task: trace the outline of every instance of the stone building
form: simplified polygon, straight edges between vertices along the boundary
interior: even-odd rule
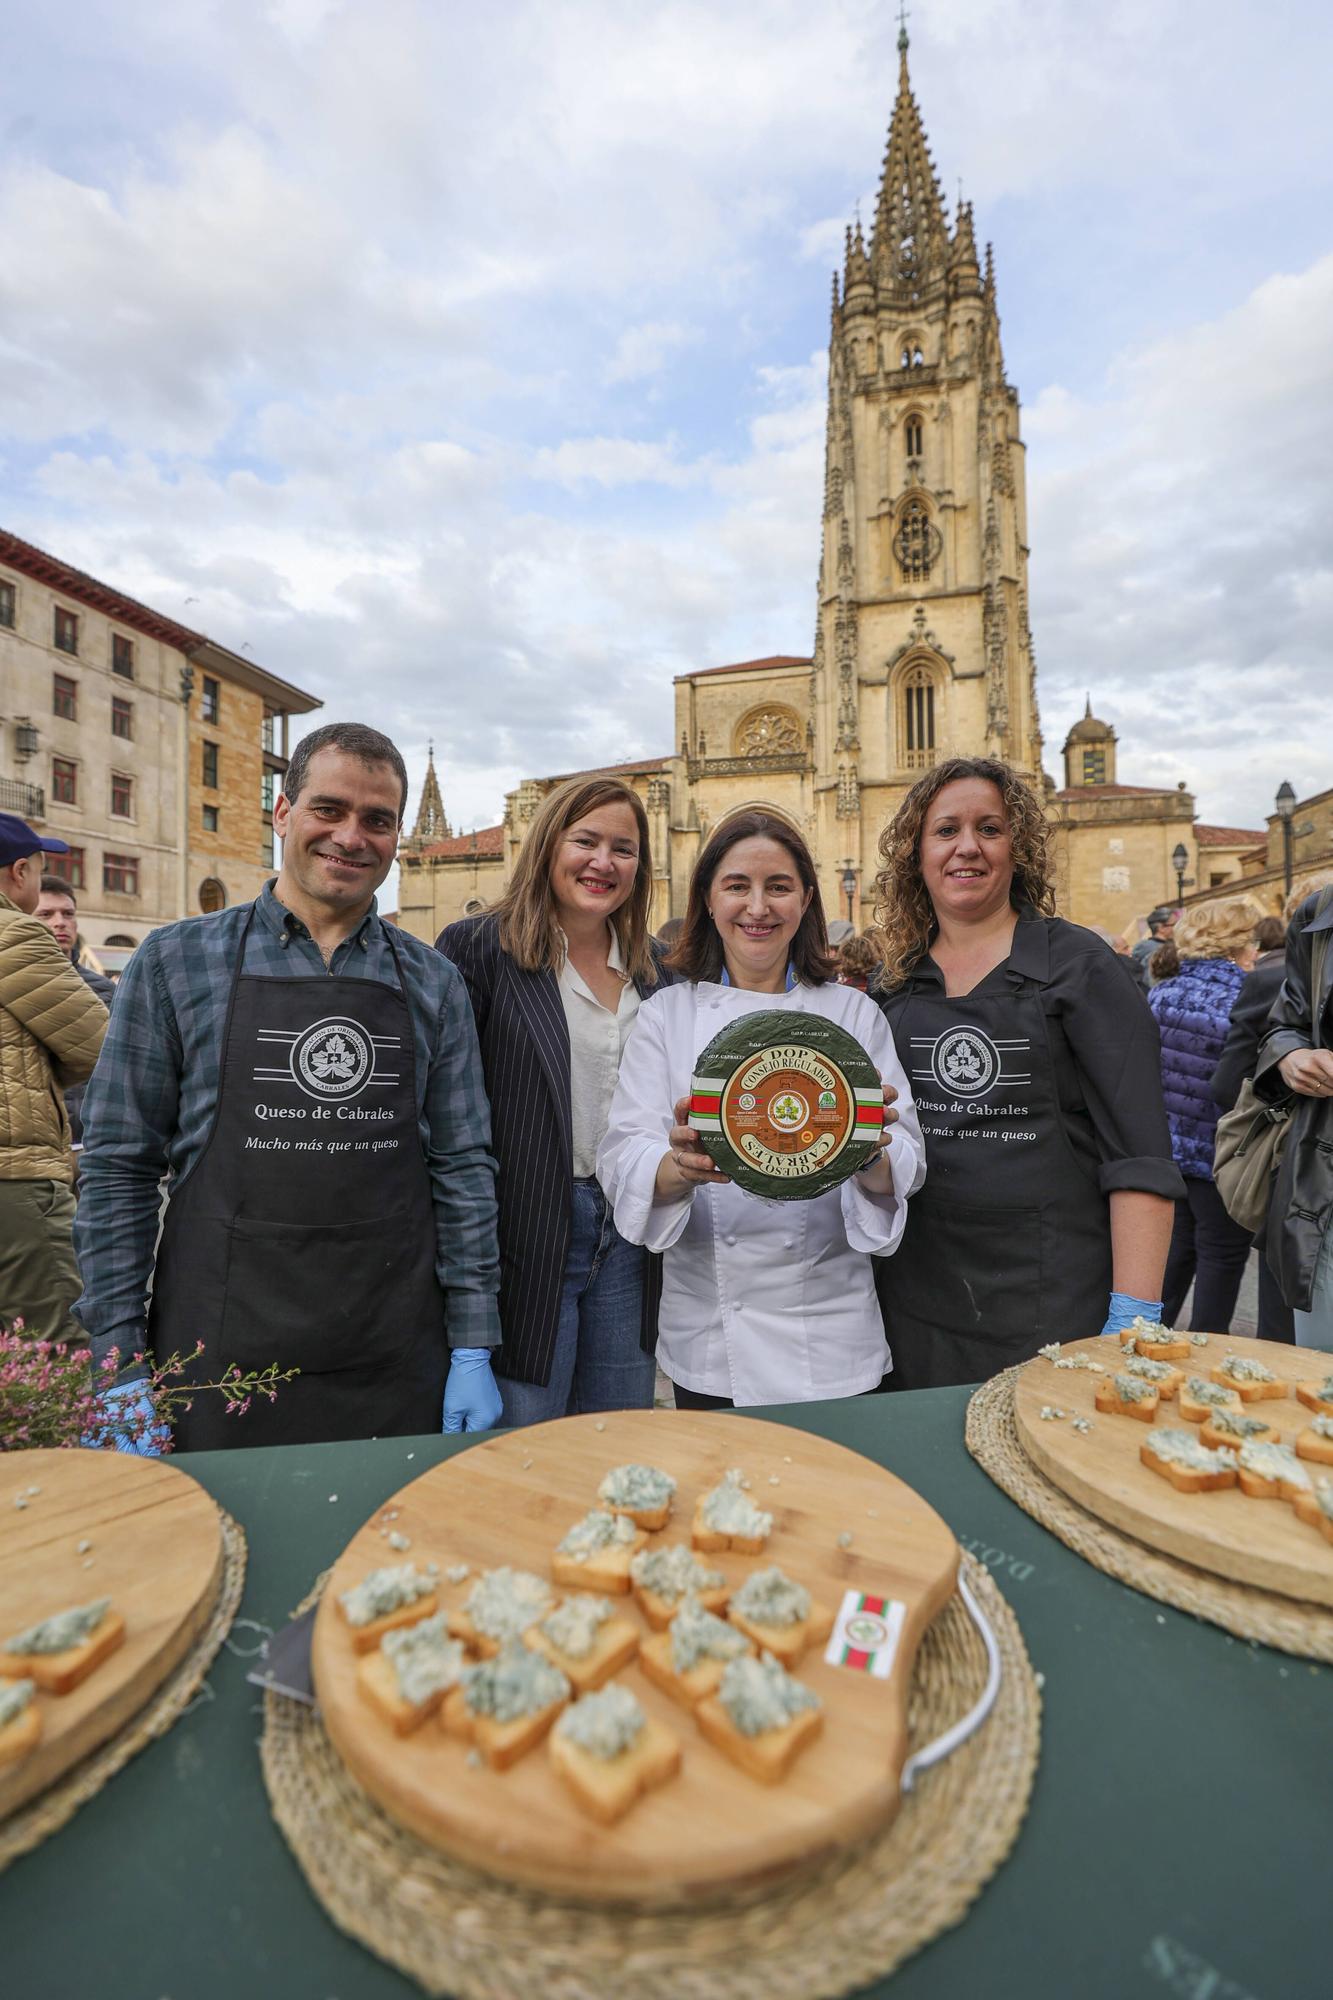
[[[709,827],[742,804],[763,804],[789,817],[809,838],[828,914],[869,923],[879,835],[914,779],[945,756],[989,754],[1007,759],[1044,791],[1054,823],[1062,910],[1118,933],[1177,890],[1170,856],[1183,840],[1189,880],[1199,877],[1199,840],[1190,793],[1118,783],[1114,731],[1088,713],[1066,741],[1064,787],[1045,779],[1028,600],[1025,459],[1018,394],[1005,372],[992,247],[979,257],[971,205],[960,201],[951,225],[909,79],[906,32],[899,34],[900,70],[873,227],[848,229],[842,272],[833,278],[822,535],[812,656],[785,655],[698,670],[676,678],[673,741],[667,754],[617,768],[645,798],[657,877],[653,922],[682,913],[689,872]],[[507,796],[503,823],[470,837],[479,846],[421,842],[404,864],[403,922],[416,930],[495,900],[541,797],[558,779],[530,778]],[[1239,868],[1239,852],[1262,836],[1242,834],[1209,850],[1209,866]]]
[[[12,535],[0,530],[0,809],[14,811],[71,845],[68,857],[52,857],[55,871],[66,874],[78,898],[81,934],[93,948],[130,949],[159,923],[252,897],[275,868],[271,807],[287,763],[289,717],[320,707],[318,699],[208,638]]]

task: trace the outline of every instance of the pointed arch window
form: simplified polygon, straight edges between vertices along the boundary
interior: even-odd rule
[[[920,459],[923,453],[924,426],[919,415],[914,414],[905,419],[904,434],[906,454],[909,459]]]
[[[910,770],[925,770],[936,760],[936,686],[934,676],[923,662],[908,669],[901,682],[902,723],[900,735],[903,767]]]
[[[902,510],[894,540],[894,549],[900,569],[905,579],[917,583],[928,581],[934,564],[942,547],[942,537],[932,521],[927,507],[923,501],[912,498]]]

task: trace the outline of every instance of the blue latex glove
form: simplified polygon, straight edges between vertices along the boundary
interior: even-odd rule
[[[457,1348],[452,1351],[450,1371],[446,1383],[443,1411],[442,1432],[446,1434],[489,1430],[500,1421],[503,1411],[501,1396],[492,1371],[490,1349]]]
[[[1163,1301],[1143,1301],[1120,1292],[1113,1291],[1110,1296],[1108,1316],[1101,1335],[1115,1335],[1128,1328],[1136,1317],[1141,1316],[1150,1323],[1159,1323]]]
[[[112,1385],[102,1393],[101,1401],[104,1409],[113,1414],[123,1409],[127,1415],[153,1417],[154,1406],[142,1380]],[[115,1448],[132,1455],[151,1457],[161,1456],[169,1439],[167,1428],[160,1423],[135,1438],[124,1432],[115,1437]]]

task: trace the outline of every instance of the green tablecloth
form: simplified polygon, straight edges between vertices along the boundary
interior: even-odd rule
[[[1015,1507],[969,1459],[961,1442],[967,1391],[943,1390],[754,1413],[820,1432],[890,1466],[938,1508],[966,1547],[985,1561],[1015,1610],[1046,1691],[1042,1755],[1032,1805],[1015,1850],[962,1925],[910,1961],[891,1981],[894,2000],[1119,2000],[1172,1993],[1193,2000],[1311,2000],[1333,1993],[1328,1906],[1333,1793],[1333,1673],[1239,1641],[1119,1585],[1080,1561]],[[181,1461],[246,1528],[251,1558],[241,1620],[210,1674],[211,1693],[44,1846],[0,1876],[0,1935],[5,1991],[22,2000],[399,2000],[417,1989],[336,1932],[310,1894],[270,1816],[257,1759],[262,1697],[244,1678],[266,1629],[278,1626],[363,1521],[392,1492],[464,1442],[433,1438],[192,1456]]]

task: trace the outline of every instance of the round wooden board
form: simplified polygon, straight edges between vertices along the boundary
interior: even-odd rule
[[[1140,1462],[1139,1447],[1150,1426],[1132,1417],[1099,1414],[1094,1401],[1096,1384],[1106,1382],[1119,1343],[1093,1336],[1062,1347],[1063,1355],[1081,1351],[1109,1365],[1107,1375],[1058,1368],[1040,1356],[1025,1364],[1018,1375],[1013,1403],[1018,1436],[1032,1461],[1053,1482],[1088,1511],[1153,1548],[1215,1574],[1305,1602],[1333,1608],[1333,1547],[1283,1500],[1254,1500],[1237,1487],[1215,1492],[1186,1494]],[[1210,1334],[1207,1344],[1170,1365],[1206,1378],[1228,1352],[1253,1356],[1289,1385],[1323,1377],[1328,1357],[1278,1343]],[[1290,1394],[1244,1406],[1273,1426],[1290,1445],[1314,1414]],[[1182,1427],[1197,1436],[1201,1426],[1185,1423],[1175,1401],[1158,1403],[1155,1427]],[[1075,1433],[1068,1418],[1077,1414],[1092,1419],[1091,1433]],[[1063,1420],[1041,1419],[1040,1408],[1054,1405],[1067,1413]],[[1303,1460],[1313,1477],[1333,1476],[1333,1469]]]
[[[0,1641],[71,1605],[108,1595],[126,1622],[125,1640],[80,1686],[64,1697],[37,1693],[43,1728],[39,1744],[25,1760],[0,1768],[0,1818],[26,1803],[122,1728],[184,1657],[207,1621],[219,1590],[224,1552],[217,1504],[193,1479],[169,1462],[100,1450],[31,1450],[0,1455]]]
[[[355,1537],[331,1572],[313,1633],[314,1677],[328,1734],[353,1775],[390,1815],[433,1845],[504,1878],[598,1901],[658,1904],[726,1894],[817,1859],[886,1824],[897,1810],[911,1664],[923,1632],[954,1591],[959,1551],[948,1526],[907,1485],[858,1454],[800,1431],[721,1413],[645,1411],[570,1418],[489,1439],[405,1486]],[[354,1651],[334,1599],[386,1560],[470,1564],[473,1576],[440,1592],[447,1609],[463,1603],[477,1571],[507,1563],[550,1576],[550,1557],[561,1535],[596,1502],[597,1484],[610,1467],[631,1460],[657,1465],[679,1482],[671,1521],[649,1546],[688,1541],[695,1500],[733,1464],[745,1469],[756,1502],[776,1517],[763,1555],[708,1557],[736,1585],[754,1568],[776,1562],[836,1614],[847,1588],[894,1597],[906,1606],[903,1632],[889,1680],[824,1663],[822,1646],[807,1652],[796,1670],[825,1703],[825,1729],[777,1787],[752,1781],[703,1739],[690,1716],[630,1666],[618,1676],[676,1736],[684,1751],[682,1773],[607,1829],[586,1818],[553,1771],[543,1744],[502,1775],[469,1765],[466,1748],[430,1720],[408,1738],[397,1738],[356,1692]],[[412,1546],[408,1555],[391,1555],[381,1532],[388,1508]],[[648,1634],[631,1597],[614,1602]]]

